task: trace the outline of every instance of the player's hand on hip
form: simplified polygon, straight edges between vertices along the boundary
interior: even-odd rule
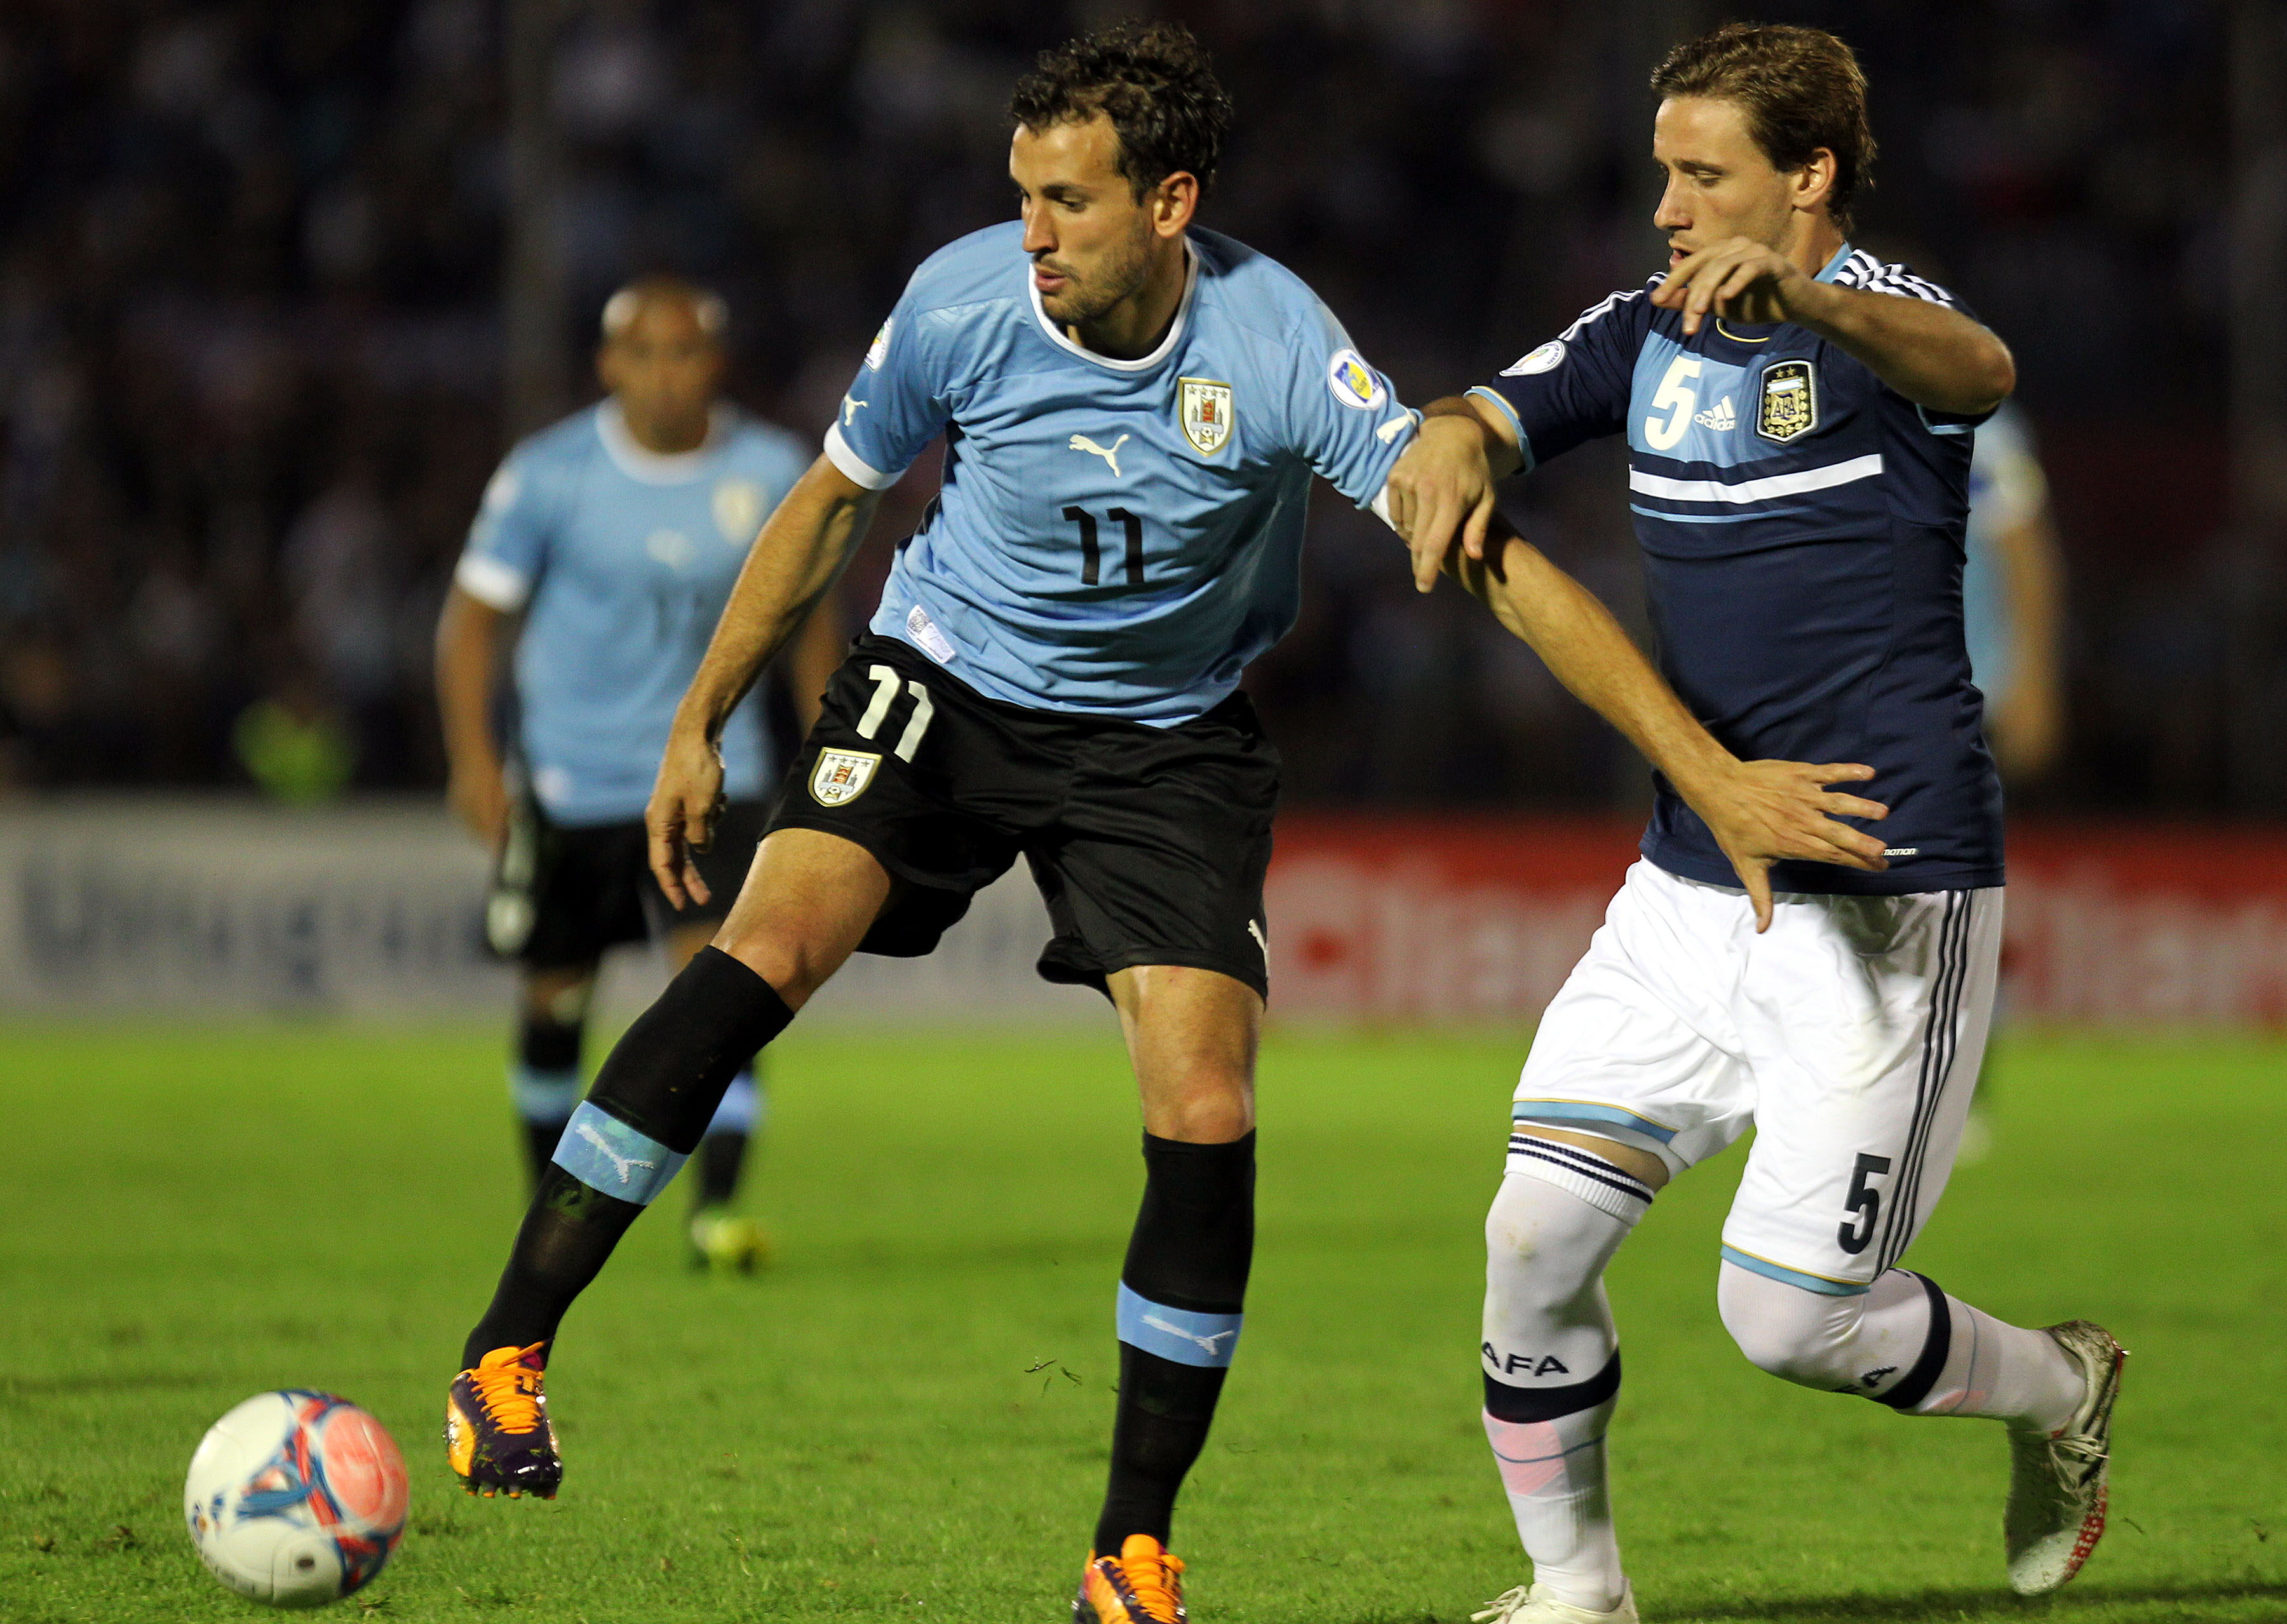
[[[1878,821],[1887,817],[1887,806],[1828,786],[1868,781],[1875,775],[1872,768],[1861,764],[1760,761],[1737,763],[1711,785],[1697,786],[1689,799],[1732,864],[1754,906],[1759,933],[1769,926],[1773,909],[1769,869],[1774,862],[1786,860],[1820,862],[1870,872],[1887,868],[1883,840],[1836,820],[1846,816]]]
[[[447,803],[453,812],[488,850],[497,854],[506,840],[510,816],[509,793],[503,774],[497,762],[455,769],[448,777]]]
[[[669,903],[677,909],[710,901],[710,893],[697,867],[695,854],[708,849],[723,801],[724,769],[718,748],[713,741],[679,727],[671,735],[645,815],[650,866]]]
[[[1488,525],[1495,510],[1494,485],[1488,463],[1484,433],[1475,416],[1432,415],[1424,418],[1413,441],[1393,468],[1386,484],[1387,517],[1410,548],[1417,591],[1432,590],[1459,534],[1461,547],[1470,559],[1482,559]]]
[[[1672,267],[1651,297],[1653,305],[1682,311],[1683,334],[1694,336],[1711,315],[1726,317],[1744,324],[1771,324],[1796,318],[1805,291],[1816,284],[1799,266],[1777,251],[1746,238],[1736,238],[1697,251]]]

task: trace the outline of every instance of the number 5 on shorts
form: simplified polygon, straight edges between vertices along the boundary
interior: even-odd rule
[[[1838,1242],[1844,1251],[1853,1255],[1861,1254],[1871,1242],[1878,1222],[1880,1202],[1879,1193],[1867,1186],[1869,1177],[1887,1174],[1892,1165],[1890,1158],[1864,1154],[1857,1155],[1846,1210],[1863,1217],[1855,1232],[1852,1220],[1846,1218],[1839,1227]]]

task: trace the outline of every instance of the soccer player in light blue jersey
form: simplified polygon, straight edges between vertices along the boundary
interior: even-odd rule
[[[448,1406],[449,1458],[471,1491],[554,1494],[562,1470],[540,1401],[542,1369],[563,1313],[696,1140],[723,1087],[853,951],[925,954],[980,887],[1024,858],[1054,923],[1041,974],[1104,990],[1117,1009],[1142,1095],[1145,1191],[1115,1298],[1120,1375],[1109,1485],[1072,1615],[1082,1624],[1167,1624],[1181,1616],[1182,1564],[1167,1550],[1176,1490],[1202,1446],[1239,1336],[1253,1242],[1254,1048],[1268,982],[1262,892],[1279,763],[1237,682],[1294,619],[1306,500],[1315,474],[1357,505],[1377,504],[1418,423],[1305,285],[1260,254],[1193,225],[1228,122],[1228,104],[1197,41],[1174,25],[1126,25],[1049,52],[1016,91],[1010,160],[1022,217],[959,240],[921,266],[863,360],[819,459],[770,519],[677,717],[648,814],[655,870],[672,897],[713,894],[688,855],[708,838],[724,774],[716,740],[758,670],[838,574],[886,489],[941,435],[946,447],[938,498],[900,549],[874,623],[835,677],[725,926],[615,1048],[544,1179],[490,1307],[468,1340]],[[1527,547],[1468,578],[1563,680],[1659,762],[1743,867],[1837,851],[1816,768],[1737,761],[1694,723],[1600,604]]]
[[[678,971],[720,926],[724,908],[701,903],[674,909],[648,873],[641,816],[675,711],[762,521],[810,461],[797,438],[721,402],[723,301],[677,280],[645,279],[606,304],[597,366],[607,398],[517,445],[489,485],[439,627],[438,681],[454,808],[499,860],[487,923],[495,948],[520,963],[520,1015],[510,1086],[536,1180],[579,1101],[583,1029],[601,956],[614,944],[658,937]],[[704,1139],[692,1229],[695,1257],[723,1266],[752,1267],[765,1246],[755,1221],[729,1212],[762,1102],[754,1076],[742,1074],[728,1089]],[[724,729],[726,809],[708,863],[733,888],[759,837],[772,754],[758,702],[748,702]],[[795,688],[806,725],[841,650],[827,614],[796,644]],[[517,728],[505,753],[492,727],[495,674],[512,637]]]

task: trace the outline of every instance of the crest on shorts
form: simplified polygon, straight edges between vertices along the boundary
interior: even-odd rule
[[[1232,390],[1230,383],[1185,376],[1180,380],[1179,414],[1184,435],[1193,448],[1203,456],[1214,455],[1227,442],[1232,427]]]
[[[879,753],[824,749],[820,753],[809,782],[811,794],[819,804],[830,808],[843,806],[859,797],[869,785],[882,759]]]
[[[1792,442],[1817,427],[1817,406],[1814,369],[1808,360],[1791,359],[1772,363],[1762,374],[1757,414],[1757,432],[1764,438],[1783,444]]]

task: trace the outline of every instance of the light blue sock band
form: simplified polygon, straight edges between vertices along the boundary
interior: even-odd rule
[[[665,1188],[687,1159],[585,1100],[574,1112],[553,1156],[554,1163],[593,1189],[637,1205],[647,1205]]]
[[[509,1068],[509,1089],[513,1106],[521,1120],[538,1125],[562,1125],[571,1117],[582,1092],[582,1078],[578,1069],[544,1070],[517,1063]]]
[[[1200,1368],[1224,1368],[1231,1365],[1244,1318],[1240,1313],[1203,1313],[1159,1305],[1140,1296],[1122,1282],[1119,1289],[1117,1302],[1117,1333],[1120,1341],[1170,1360]]]
[[[764,1118],[767,1103],[751,1069],[740,1073],[732,1079],[706,1130],[708,1135],[729,1132],[753,1135]]]

